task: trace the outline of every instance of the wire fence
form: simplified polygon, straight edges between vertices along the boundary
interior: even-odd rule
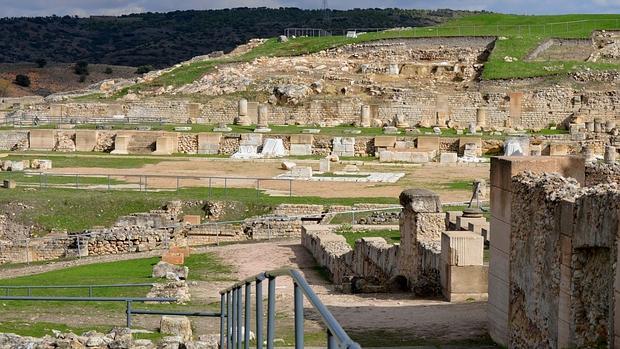
[[[545,23],[539,24],[507,24],[471,25],[449,26],[415,27],[393,28],[352,28],[336,30],[331,30],[332,35],[336,36],[340,35],[344,36],[350,32],[354,32],[358,35],[362,33],[379,33],[383,37],[422,37],[445,36],[498,36],[521,35],[537,35],[548,36],[578,34],[586,33],[596,30],[620,29],[620,18],[610,18],[608,19],[600,19]],[[304,35],[296,35],[299,36],[319,36],[313,33],[318,29],[311,29]],[[299,28],[287,28],[284,33],[295,33],[294,29],[301,29]]]

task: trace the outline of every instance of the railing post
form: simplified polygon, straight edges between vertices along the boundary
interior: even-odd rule
[[[251,283],[245,283],[245,312],[244,335],[244,348],[249,349],[251,321]]]
[[[107,188],[109,192],[111,189],[111,184],[110,175],[108,175],[107,178]]]
[[[270,276],[268,280],[268,303],[267,326],[267,349],[274,349],[275,329],[275,313],[276,309],[275,304],[276,297],[275,296],[275,288],[276,284],[275,282],[275,278]]]
[[[330,349],[335,349],[337,346],[337,344],[333,335],[330,330],[327,330],[327,348]]]
[[[225,306],[226,298],[224,294],[221,294],[220,297],[220,341],[219,339],[220,344],[220,348],[222,349],[224,348],[225,318]]]
[[[179,182],[179,178],[177,175],[176,180],[176,190],[178,193],[179,189],[179,185],[180,187]]]
[[[242,304],[243,290],[240,286],[237,289],[237,300],[236,307],[237,317],[236,315],[237,321],[237,330],[236,337],[237,335],[236,345],[237,343],[236,349],[241,349],[242,335]]]
[[[226,323],[227,321],[226,338],[226,348],[229,349],[231,348],[232,325],[232,296],[231,291],[226,292],[227,305],[227,316]]]
[[[89,297],[93,297],[93,290],[92,286],[89,286],[89,291],[88,289],[89,295]]]
[[[231,307],[232,319],[232,323],[230,337],[231,345],[231,349],[235,349],[236,347],[236,341],[237,319],[237,313],[236,309],[237,297],[237,290],[233,288],[232,291],[232,302]]]
[[[292,197],[292,180],[289,180],[289,197]]]
[[[303,295],[302,291],[296,282],[294,284],[294,297],[295,335],[295,349],[304,349],[304,318],[303,299]]]
[[[126,326],[127,328],[131,328],[132,322],[131,316],[132,306],[132,301],[128,300],[126,303],[126,312],[127,316],[126,321]]]
[[[77,241],[78,257],[80,260],[81,258],[81,247],[80,236],[78,235],[76,239]]]
[[[263,310],[262,287],[262,279],[257,279],[256,282],[256,344],[257,342],[256,349],[263,349]]]

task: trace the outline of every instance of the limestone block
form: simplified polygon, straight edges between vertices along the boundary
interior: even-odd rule
[[[164,278],[172,280],[183,280],[187,279],[189,271],[189,267],[175,265],[160,261],[153,267],[152,278]]]
[[[196,225],[200,225],[201,223],[201,216],[199,215],[184,215],[183,218],[183,223],[185,224]]]
[[[395,162],[418,163],[427,163],[431,161],[434,157],[434,152],[422,151],[393,151],[385,150],[379,152],[379,162]]]
[[[33,150],[49,151],[53,150],[56,144],[55,134],[55,130],[38,130],[34,129],[29,131],[29,135],[30,149]]]
[[[312,178],[313,172],[311,167],[307,167],[297,166],[292,169],[291,174],[292,177],[303,178]]]
[[[416,189],[408,189],[402,192],[399,197],[400,204],[405,208],[409,208],[415,212],[420,213],[437,213],[441,212],[442,208],[441,202],[438,194],[426,189],[414,188]]]
[[[8,189],[15,189],[16,187],[16,181],[14,180],[4,180],[3,183],[3,188]]]
[[[241,138],[240,145],[245,146],[252,146],[259,147],[263,145],[263,135],[261,134],[249,133],[243,133],[245,134],[241,134]]]
[[[312,144],[291,144],[290,146],[290,150],[289,154],[293,156],[303,156],[312,155]]]
[[[324,158],[320,160],[319,165],[319,171],[322,172],[330,172],[331,168],[331,162],[329,158]]]
[[[131,137],[132,136],[124,135],[118,135],[115,137],[114,144],[114,150],[110,153],[113,154],[128,154],[128,147]]]
[[[87,130],[83,131],[77,131],[75,139],[76,147],[76,151],[89,152],[93,151],[97,144],[98,135],[98,131]]]
[[[552,156],[564,156],[568,154],[568,146],[567,144],[559,143],[552,143],[550,144],[549,145],[549,155]]]
[[[473,300],[481,301],[488,299],[488,267],[482,265],[464,266],[443,265],[441,272],[442,291],[446,299],[451,302],[461,302]]]
[[[449,152],[442,152],[440,156],[440,163],[444,164],[455,163],[457,162],[458,158],[457,153]]]
[[[221,135],[220,133],[198,133],[198,154],[218,154],[220,145]]]
[[[468,231],[447,231],[442,234],[441,249],[441,257],[444,263],[455,266],[483,265],[483,254],[484,240],[482,236]]]
[[[20,161],[13,161],[11,167],[11,171],[14,172],[19,172],[24,171],[24,163]]]
[[[435,151],[439,150],[440,139],[439,137],[429,136],[418,136],[417,139],[417,150]]]
[[[374,141],[375,147],[381,147],[390,148],[394,147],[397,139],[396,136],[377,136]]]
[[[185,258],[190,256],[191,252],[191,251],[190,247],[184,247],[176,246],[172,246],[169,250],[170,253],[173,253],[182,254]]]
[[[51,170],[52,168],[52,160],[38,160],[38,166],[37,168],[41,170]]]
[[[288,161],[283,161],[281,164],[281,168],[285,170],[292,170],[295,166],[296,168],[296,163]]]
[[[156,149],[153,155],[171,155],[176,152],[177,144],[178,144],[176,136],[163,136],[157,137],[156,144]]]
[[[522,114],[522,106],[523,92],[513,92],[509,94],[510,102],[510,106],[509,108],[510,118],[514,120],[518,120],[521,118]]]
[[[166,252],[168,253],[163,254],[161,260],[168,263],[178,265],[183,265],[184,263],[184,255],[180,253],[176,253]]]
[[[160,324],[160,332],[164,334],[182,337],[181,338],[183,342],[187,342],[192,340],[192,334],[191,323],[188,317],[182,316],[162,316]]]
[[[482,217],[472,217],[458,216],[456,222],[456,229],[459,230],[468,230],[468,227],[469,223],[478,224],[478,225],[486,223],[486,218]]]
[[[311,134],[294,134],[290,136],[290,143],[293,144],[312,144],[315,137]]]
[[[512,176],[516,175],[527,170],[537,173],[547,172],[552,173],[558,173],[565,177],[571,177],[575,179],[582,185],[585,183],[585,163],[583,157],[563,156],[565,157],[555,156],[543,156],[541,157],[493,157],[491,161],[491,186],[499,187],[505,190],[511,190],[512,184]]]

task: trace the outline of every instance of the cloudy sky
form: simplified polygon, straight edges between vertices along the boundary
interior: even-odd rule
[[[115,15],[149,11],[160,12],[189,9],[205,9],[235,7],[257,7],[261,6],[278,7],[321,8],[322,0],[184,0],[180,1],[164,0],[0,0],[0,17],[59,15],[77,15],[81,16],[96,15]],[[376,7],[423,8],[442,8],[486,10],[509,13],[530,14],[577,13],[620,13],[620,0],[444,0],[329,0],[330,8],[338,9]]]

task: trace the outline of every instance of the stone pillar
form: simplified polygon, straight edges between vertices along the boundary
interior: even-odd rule
[[[531,145],[530,148],[530,155],[533,156],[541,156],[542,154],[542,147],[539,143],[538,145]]]
[[[238,116],[235,123],[241,126],[249,126],[251,123],[250,119],[248,116],[248,103],[246,99],[240,99],[238,103]]]
[[[604,128],[605,126],[603,123],[602,119],[598,118],[597,118],[595,119],[594,120],[594,132],[599,133],[600,133],[604,132]]]
[[[257,121],[257,127],[254,132],[269,132],[272,130],[269,127],[268,123],[269,119],[269,109],[268,105],[264,104],[260,104],[258,108]]]
[[[360,123],[362,127],[367,128],[371,126],[371,110],[369,105],[362,105],[361,110],[361,114]]]
[[[605,149],[604,159],[605,163],[610,164],[611,164],[615,163],[617,155],[616,148],[617,147],[611,146],[606,146]]]
[[[581,153],[584,158],[586,162],[592,162],[596,161],[593,151],[591,147],[587,145],[584,145],[582,148]]]
[[[428,248],[435,249],[438,253],[441,243],[441,234],[446,230],[445,221],[445,213],[442,212],[441,202],[437,194],[425,189],[410,189],[402,192],[399,198],[403,209],[401,213],[399,225],[400,225],[401,242],[398,259],[398,273],[407,278],[412,288],[416,287],[422,268],[422,264],[419,245],[423,245]]]
[[[457,302],[469,300],[486,300],[488,293],[487,269],[483,264],[483,255],[484,239],[481,235],[468,231],[449,231],[442,234],[441,248],[440,275],[443,295],[450,302]]]
[[[537,173],[548,172],[555,172],[567,177],[571,177],[583,184],[585,180],[585,164],[583,158],[575,157],[568,157],[544,156],[542,157],[495,157],[491,159],[491,189],[490,254],[488,280],[488,313],[489,334],[495,342],[504,346],[508,346],[509,332],[509,323],[508,316],[510,305],[510,260],[512,224],[512,177],[522,172],[529,170]]]
[[[587,132],[594,132],[595,130],[594,122],[590,121],[587,121],[586,123],[585,121],[585,125]]]
[[[478,108],[477,110],[476,119],[476,125],[483,128],[487,126],[487,109],[483,108]]]

